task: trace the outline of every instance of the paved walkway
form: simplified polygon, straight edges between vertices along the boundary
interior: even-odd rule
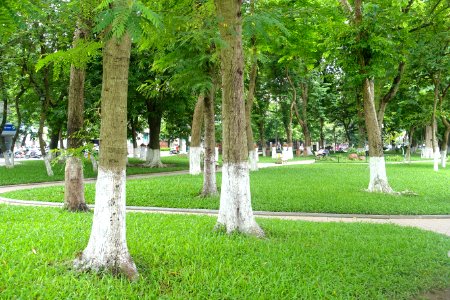
[[[276,212],[254,211],[254,214],[259,217],[284,219],[289,220],[301,220],[315,222],[358,222],[384,224],[394,224],[402,226],[416,227],[450,236],[450,215],[372,215],[350,214],[309,213],[295,212]],[[127,206],[127,212],[156,213],[185,214],[217,215],[218,210],[192,209],[166,208],[154,207],[145,207]],[[16,200],[5,198],[0,196],[0,203],[15,205],[55,207],[62,207],[62,203],[35,201]],[[63,185],[65,182],[47,182],[43,183],[28,184],[9,186],[0,186],[0,194],[5,192],[23,189],[27,189],[48,186]],[[188,171],[177,171],[173,172],[167,172],[135,175],[127,176],[128,179],[147,178],[165,176],[171,176],[188,173]],[[260,163],[259,168],[272,167],[277,167],[296,164],[310,164],[315,162],[311,160],[295,161],[282,165],[271,163]],[[95,179],[87,179],[86,182],[95,182]]]

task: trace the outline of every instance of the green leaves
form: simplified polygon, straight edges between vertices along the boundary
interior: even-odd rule
[[[106,38],[113,36],[119,39],[127,32],[131,35],[132,39],[136,41],[140,38],[143,32],[144,24],[150,24],[159,29],[162,25],[160,17],[140,1],[139,0],[125,1],[104,0],[96,9],[100,12],[97,19],[97,24],[94,29],[97,32],[107,32]]]
[[[60,51],[47,55],[39,60],[36,65],[36,71],[38,71],[44,67],[54,63],[55,77],[57,78],[59,77],[59,73],[61,69],[68,69],[72,65],[78,68],[83,68],[94,58],[101,55],[101,50],[102,44],[99,42],[88,41],[80,40],[77,45],[77,46],[66,51]]]

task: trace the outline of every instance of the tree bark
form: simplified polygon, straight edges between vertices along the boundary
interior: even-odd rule
[[[221,48],[222,99],[223,151],[222,184],[221,189],[219,215],[216,226],[217,229],[224,228],[228,234],[237,231],[263,237],[264,233],[255,220],[251,204],[249,169],[247,161],[248,155],[246,128],[245,107],[243,93],[244,88],[243,77],[244,68],[242,42],[242,14],[241,10],[242,0],[214,0],[219,23],[220,36],[226,45]]]
[[[363,84],[363,93],[364,105],[365,119],[368,137],[369,151],[370,183],[369,181],[368,191],[373,192],[392,193],[393,191],[389,185],[386,173],[382,139],[380,127],[378,125],[374,99],[374,81],[366,78]]]
[[[216,89],[212,88],[204,99],[204,112],[205,134],[205,142],[204,165],[204,176],[203,187],[201,195],[205,197],[210,196],[214,196],[218,194],[216,180],[216,167],[215,146],[215,100],[215,90]]]
[[[200,164],[202,150],[201,145],[201,131],[203,122],[204,100],[204,95],[203,93],[198,96],[196,105],[194,111],[191,130],[191,140],[189,152],[189,173],[192,175],[197,175],[201,173],[201,162]]]
[[[139,150],[137,142],[137,130],[136,128],[138,120],[137,117],[133,118],[133,116],[130,120],[131,131],[133,148],[133,157],[135,158],[139,158]]]
[[[155,104],[150,101],[147,101],[148,115],[148,121],[150,132],[150,138],[148,146],[147,157],[145,165],[154,168],[161,168],[165,166],[161,163],[160,153],[160,133],[161,127],[162,111]]]
[[[439,90],[440,80],[438,75],[434,75],[436,76],[433,76],[434,88],[434,99],[432,115],[432,141],[433,151],[434,171],[438,172],[439,168],[439,147],[437,137],[437,121],[436,119],[437,107],[439,99]]]
[[[103,71],[101,112],[102,112],[100,136],[100,155],[98,177],[96,185],[96,190],[94,214],[92,229],[88,245],[74,262],[75,267],[79,269],[91,269],[96,271],[107,270],[117,273],[122,273],[131,279],[136,279],[138,275],[136,267],[129,253],[126,240],[126,228],[125,215],[126,195],[125,190],[126,176],[125,172],[127,155],[127,104],[128,74],[131,46],[131,39],[128,32],[118,40],[114,35],[106,41],[103,50]],[[127,1],[115,1],[119,5],[125,7]]]
[[[253,136],[252,123],[252,111],[253,105],[256,86],[257,72],[257,60],[256,41],[256,37],[252,35],[251,40],[251,68],[249,76],[249,85],[246,104],[245,103],[246,122],[246,126],[247,146],[249,158],[249,166],[251,171],[258,171],[257,159],[258,161],[258,153],[255,149]],[[255,4],[255,0],[250,0],[250,15],[254,15]]]
[[[84,86],[86,74],[85,68],[78,68],[72,64],[70,71],[70,77],[68,103],[67,140],[67,148],[69,152],[82,146],[82,139],[80,136],[84,121]],[[85,203],[84,190],[84,183],[83,164],[81,159],[75,156],[72,156],[66,161],[65,178],[64,207],[70,211],[88,211],[89,209]],[[87,34],[83,29],[75,28],[73,45],[76,46],[80,39],[84,39]]]
[[[388,104],[395,96],[396,95],[399,88],[401,79],[404,72],[405,64],[402,60],[399,64],[396,77],[393,80],[391,87],[384,97],[381,99],[380,104],[377,115],[378,123],[378,124],[381,130],[382,126],[384,118],[386,108]]]
[[[408,134],[409,139],[408,144],[407,150],[406,152],[406,156],[405,160],[410,163],[411,163],[411,150],[413,142],[413,138],[415,130],[415,128],[416,127],[412,126],[411,127]]]

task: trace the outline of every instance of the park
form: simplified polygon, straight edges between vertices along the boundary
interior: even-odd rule
[[[0,299],[450,299],[450,170],[447,165],[450,128],[449,3],[441,0],[298,0],[192,0],[170,1],[123,0],[21,1],[5,0],[0,5]]]

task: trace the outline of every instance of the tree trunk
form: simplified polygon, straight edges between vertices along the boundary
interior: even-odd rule
[[[251,41],[251,68],[249,76],[249,85],[246,104],[245,103],[246,126],[247,146],[249,158],[249,166],[251,171],[258,171],[257,158],[258,153],[255,149],[253,137],[252,122],[252,111],[253,105],[256,86],[257,73],[256,40],[255,36],[252,36]],[[253,15],[254,11],[254,0],[250,0],[250,14]]]
[[[204,98],[204,112],[205,134],[205,142],[204,165],[204,179],[203,183],[202,196],[214,196],[218,194],[216,180],[216,169],[215,146],[215,100],[215,89],[213,88],[209,93],[209,95]]]
[[[191,130],[191,141],[189,151],[189,173],[192,175],[197,175],[201,173],[201,162],[200,164],[202,150],[201,145],[201,131],[203,122],[204,100],[204,95],[203,93],[198,96],[198,99],[194,111]]]
[[[303,83],[301,84],[302,96],[302,118],[303,122],[301,124],[304,137],[305,141],[305,156],[313,155],[312,151],[311,146],[311,135],[309,129],[307,118],[307,110],[309,98],[309,92],[308,85],[307,83]]]
[[[150,140],[148,145],[147,160],[145,165],[154,168],[161,168],[165,166],[161,163],[160,153],[160,132],[161,126],[162,112],[158,109],[151,110],[157,106],[148,103],[149,114],[148,117],[148,121],[150,132]]]
[[[433,151],[434,171],[438,172],[439,168],[439,157],[440,153],[439,148],[437,136],[437,122],[436,118],[437,106],[439,99],[439,86],[440,82],[438,76],[434,76],[433,78],[434,84],[434,99],[432,115],[432,139]]]
[[[411,150],[413,142],[413,138],[415,130],[415,127],[412,126],[409,131],[408,137],[409,136],[408,146],[406,152],[406,156],[405,160],[410,163],[411,163]]]
[[[324,119],[322,118],[320,118],[320,133],[319,148],[325,148],[325,144],[324,129]]]
[[[133,157],[135,158],[139,158],[139,150],[137,142],[137,129],[136,131],[137,116],[134,120],[134,118],[131,118],[130,122],[131,124],[132,142],[133,146]]]
[[[443,137],[441,153],[441,166],[442,168],[446,168],[447,155],[448,151],[448,147],[450,132],[450,123],[443,115],[442,120],[445,126],[445,131]]]
[[[359,133],[358,146],[360,148],[364,148],[366,141],[367,136],[366,131],[365,125],[364,112],[363,103],[361,103],[361,97],[360,88],[357,88],[355,93],[356,97],[356,105],[358,124],[358,135]],[[346,133],[348,140],[349,144],[351,143],[350,134],[347,127],[346,132]]]
[[[107,270],[117,273],[124,273],[129,279],[136,279],[138,275],[136,267],[129,253],[126,240],[126,227],[125,216],[126,194],[125,190],[126,176],[125,172],[127,155],[127,103],[128,73],[131,45],[131,37],[126,33],[119,40],[113,35],[105,43],[103,50],[103,65],[102,100],[101,109],[102,113],[100,139],[100,163],[96,187],[94,215],[92,229],[88,245],[74,262],[75,267],[79,269],[91,269],[96,271]],[[125,6],[127,1],[116,1],[118,5]]]
[[[243,74],[244,68],[242,42],[242,27],[241,10],[242,0],[215,0],[215,5],[218,18],[220,35],[225,44],[221,49],[222,98],[223,150],[222,184],[221,189],[219,214],[216,226],[217,229],[224,228],[228,234],[237,231],[262,237],[264,233],[255,220],[251,204],[250,183],[248,163],[248,152],[247,145],[245,107],[243,95]]]
[[[381,99],[380,104],[377,115],[378,123],[378,124],[381,130],[382,126],[384,118],[385,111],[389,102],[394,98],[399,88],[401,79],[404,72],[405,64],[402,60],[399,64],[396,77],[393,80],[391,87],[384,97]]]
[[[363,84],[363,95],[364,103],[365,121],[368,135],[369,153],[370,183],[369,181],[368,191],[373,192],[392,193],[393,189],[389,186],[386,172],[382,140],[380,128],[378,124],[374,100],[374,81],[366,78]]]
[[[80,131],[82,130],[84,121],[84,85],[86,72],[84,68],[78,68],[72,65],[70,71],[69,95],[68,99],[67,144],[68,151],[78,148],[82,146],[82,140],[80,136]],[[84,185],[83,164],[80,158],[73,156],[66,160],[65,177],[64,207],[70,211],[88,211],[89,209],[85,203],[84,190]],[[77,28],[74,35],[74,46],[78,41],[84,34]]]

